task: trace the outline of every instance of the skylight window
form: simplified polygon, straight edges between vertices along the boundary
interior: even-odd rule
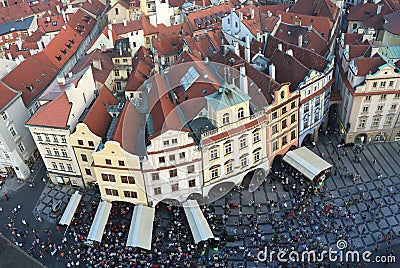
[[[194,83],[196,79],[198,79],[200,75],[199,74],[196,69],[192,66],[191,66],[185,75],[181,78],[180,82],[182,86],[185,91]]]

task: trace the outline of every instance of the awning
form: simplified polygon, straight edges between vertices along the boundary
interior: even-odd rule
[[[79,194],[79,191],[75,191],[75,192],[71,197],[67,206],[59,222],[60,225],[70,225],[72,219],[83,195]]]
[[[152,236],[154,216],[155,216],[155,209],[140,204],[135,206],[132,218],[130,227],[127,242],[125,246],[138,247],[149,250],[151,249]]]
[[[112,205],[111,203],[103,200],[104,201],[101,201],[98,207],[92,224],[87,238],[89,240],[101,242],[104,230],[107,223],[107,222]]]
[[[312,180],[323,171],[324,171],[332,167],[332,165],[314,153],[306,147],[302,147],[292,151],[288,151],[283,158],[283,160],[299,171],[305,176],[309,179]]]
[[[206,240],[210,238],[214,238],[213,234],[199,206],[197,201],[195,200],[187,200],[187,201],[183,203],[184,210],[193,236],[196,244],[201,241]]]

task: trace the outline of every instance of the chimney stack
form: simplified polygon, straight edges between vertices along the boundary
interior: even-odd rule
[[[269,67],[269,76],[273,78],[275,81],[275,68],[274,64],[271,64]]]
[[[241,23],[243,20],[243,14],[240,10],[239,14],[239,18]]]
[[[240,67],[240,88],[244,93],[248,94],[248,79],[246,73],[246,68],[244,64]]]
[[[239,43],[237,40],[235,43],[235,54],[239,56],[240,57]]]
[[[125,26],[126,28],[127,24],[127,20],[125,18],[123,21],[123,26]]]
[[[95,59],[97,60],[93,60],[92,63],[93,67],[99,70],[102,70],[102,64],[100,59]]]
[[[379,15],[380,14],[382,10],[383,4],[378,4],[377,7],[376,14]]]
[[[21,35],[19,35],[17,40],[16,43],[19,51],[23,50],[22,49],[22,39]]]
[[[301,33],[298,37],[298,46],[301,47],[302,47],[303,41],[303,37]]]
[[[270,10],[268,10],[267,15],[268,18],[271,17],[272,14]]]
[[[112,28],[112,24],[108,24],[108,38],[110,43],[113,44]]]
[[[251,59],[249,58],[251,57],[250,52],[250,37],[248,33],[245,38],[246,42],[245,47],[245,60],[248,62],[250,62]]]
[[[65,23],[67,22],[66,13],[65,15],[65,11],[63,8],[62,11],[61,11],[63,19]]]
[[[251,20],[253,20],[255,15],[255,12],[253,8],[251,8],[249,9],[250,15]]]
[[[39,52],[41,52],[43,49],[43,44],[41,40],[37,41],[37,43]]]
[[[280,43],[278,43],[278,50],[282,51],[282,44]]]
[[[293,50],[292,49],[288,49],[286,52],[287,55],[293,56]]]
[[[59,85],[65,85],[66,81],[64,75],[60,75],[58,76],[57,77],[57,81]]]

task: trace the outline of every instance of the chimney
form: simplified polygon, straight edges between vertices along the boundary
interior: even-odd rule
[[[127,24],[127,20],[125,18],[123,21],[123,26],[125,26],[126,28]]]
[[[287,55],[293,56],[293,50],[292,49],[288,49],[286,52]]]
[[[377,7],[376,14],[379,15],[380,14],[382,10],[383,4],[378,4]]]
[[[298,37],[298,46],[301,47],[302,47],[303,41],[303,36],[300,34]]]
[[[65,23],[67,22],[66,13],[65,15],[65,11],[63,8],[62,11],[61,11],[63,19]]]
[[[100,59],[95,59],[97,60],[93,60],[92,63],[93,67],[99,70],[102,70],[102,64]]]
[[[32,49],[29,50],[31,56],[35,55],[36,53],[36,51]]]
[[[100,48],[101,52],[106,52],[107,48],[106,49],[106,45],[102,44],[101,43]]]
[[[251,8],[249,9],[250,15],[251,20],[253,20],[255,15],[255,12],[253,8]]]
[[[248,33],[245,38],[246,43],[245,46],[245,60],[248,62],[250,62],[251,59],[249,58],[251,57],[250,54],[250,37]]]
[[[21,53],[20,55],[19,53],[18,58],[20,61],[20,62],[24,61],[24,57]]]
[[[69,72],[68,74],[68,78],[72,78],[73,76],[73,72]]]
[[[239,42],[236,41],[235,44],[235,54],[239,56],[240,57]]]
[[[272,14],[270,10],[268,10],[267,15],[268,18],[271,17]]]
[[[269,76],[273,78],[275,81],[275,68],[274,64],[271,64],[269,67]]]
[[[244,93],[248,94],[248,79],[246,75],[246,68],[244,64],[240,67],[240,88]]]
[[[282,44],[280,43],[278,43],[278,50],[282,51]]]
[[[37,41],[37,43],[39,52],[43,50],[43,44],[41,40]]]
[[[363,3],[364,5],[368,3],[368,0],[364,0]]]
[[[13,60],[12,55],[12,54],[8,52],[7,55],[9,60]]]
[[[374,0],[374,3],[377,4],[381,2],[381,0]]]
[[[243,18],[243,14],[240,10],[239,15],[240,22],[242,22]]]
[[[113,44],[112,28],[112,24],[108,24],[108,38],[110,43]]]
[[[66,14],[66,22],[70,21],[69,20],[69,16],[70,15]]]
[[[66,81],[64,75],[58,75],[57,77],[57,81],[59,85],[65,85]]]
[[[59,5],[56,5],[56,9],[58,14],[62,13],[61,12],[61,9]]]
[[[154,71],[158,73],[160,72],[159,64],[159,60],[157,51],[155,51],[154,54],[154,69],[155,69]]]
[[[92,0],[88,0],[89,3],[92,4]]]
[[[19,35],[17,40],[16,43],[19,51],[23,50],[22,49],[22,40],[21,35]]]
[[[7,51],[10,47],[9,43],[7,41],[5,44],[5,45]]]

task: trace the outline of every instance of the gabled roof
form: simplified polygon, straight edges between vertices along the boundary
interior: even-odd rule
[[[32,117],[28,120],[27,125],[49,127],[65,129],[67,126],[68,121],[70,112],[72,107],[72,103],[68,99],[66,92],[61,93],[56,99],[40,107]]]
[[[300,14],[313,16],[320,17],[327,17],[331,19],[332,20],[336,20],[336,19],[339,15],[340,10],[339,9],[334,3],[329,0],[299,0],[295,2],[295,4],[290,8],[290,12]]]
[[[361,43],[361,42],[363,38],[363,34],[355,33],[343,33],[344,37],[344,42],[342,47],[345,47],[346,44],[357,44]]]
[[[385,15],[384,18],[386,21],[386,22],[383,26],[384,29],[389,32],[396,35],[400,35],[400,9],[392,13]]]
[[[384,60],[379,56],[370,58],[361,57],[354,59],[355,66],[357,67],[357,72],[356,76],[364,76],[368,74],[373,74],[377,71],[379,67],[386,63],[386,61]]]
[[[134,57],[133,65],[133,69],[129,77],[126,87],[126,91],[134,91],[138,90],[145,80],[146,80],[151,76],[152,70],[154,66],[149,56],[150,56],[149,52],[142,46],[136,53]]]
[[[180,36],[176,35],[174,36],[158,36],[157,38],[153,38],[152,40],[153,48],[161,55],[170,55],[177,54],[180,50],[182,46],[182,39]]]
[[[290,5],[284,4],[275,4],[277,5],[273,5],[259,6],[258,9],[260,12],[268,14],[268,11],[270,11],[272,15],[276,15],[279,14],[279,11],[285,11],[288,7],[289,9]]]
[[[54,16],[49,16],[38,18],[37,20],[38,27],[42,32],[47,33],[53,32],[60,31],[63,25],[65,24],[62,16],[60,15],[56,15]]]
[[[164,24],[158,24],[157,27],[159,34],[158,36],[175,36],[179,34],[186,36],[186,35],[190,35],[190,30],[189,26],[187,22],[183,22],[185,23],[168,26],[167,26]]]
[[[97,0],[89,0],[91,1],[87,1],[83,2],[81,8],[96,16],[97,17],[104,11],[106,7],[101,1]]]
[[[192,12],[187,15],[187,19],[191,30],[193,32],[197,30],[202,29],[209,27],[214,24],[221,23],[221,19],[226,16],[225,15],[230,13],[230,9],[234,6],[229,0],[219,5],[213,6],[205,9]]]
[[[30,16],[34,14],[34,13],[27,2],[26,2],[15,5],[13,5],[6,7],[0,7],[0,24],[7,23],[19,20],[22,18],[25,18]]]
[[[39,61],[38,61],[33,58],[27,58],[1,80],[6,84],[13,89],[22,93],[22,97],[23,101],[26,106],[37,96],[44,90],[57,74],[56,70]]]
[[[233,84],[229,84],[226,82],[224,82],[217,91],[205,97],[213,109],[215,111],[219,111],[236,105],[250,100],[251,98],[241,90]]]
[[[349,45],[349,61],[355,58],[363,56],[364,57],[369,57],[371,54],[371,46],[367,44],[368,45]]]
[[[73,14],[69,14],[68,16],[68,20],[67,24],[72,28],[83,38],[84,38],[89,34],[96,22],[97,21],[85,12],[79,9]]]
[[[361,2],[357,5],[350,8],[349,13],[347,17],[348,21],[363,21],[363,26],[368,27],[372,27],[375,29],[382,29],[384,22],[383,16],[393,11],[391,10],[389,5],[388,5],[382,1],[378,4],[372,3],[367,3]],[[381,7],[381,13],[377,14],[378,5],[382,6]]]
[[[119,23],[113,24],[114,31],[118,34],[116,35],[121,35],[136,31],[143,30],[144,34],[145,35],[149,35],[158,33],[158,29],[154,26],[143,16],[144,17],[140,20],[133,20],[126,22],[126,26],[124,26],[124,23]]]
[[[83,122],[87,125],[91,132],[100,137],[105,138],[107,131],[112,119],[111,115],[107,112],[107,108],[111,105],[116,105],[119,103],[109,90],[104,86],[100,92],[99,96],[95,99],[92,105],[89,109],[90,109],[83,120]]]
[[[18,92],[13,90],[7,86],[7,85],[2,82],[0,82],[0,111],[7,106],[8,103],[19,95],[19,93]]]

